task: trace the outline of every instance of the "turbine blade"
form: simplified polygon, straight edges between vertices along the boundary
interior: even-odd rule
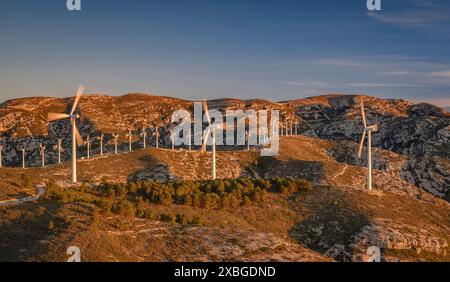
[[[365,129],[367,126],[366,117],[365,113],[364,104],[363,100],[361,100],[361,110],[363,122]]]
[[[70,114],[71,116],[75,111],[76,109],[82,94],[83,94],[84,90],[85,90],[84,86],[80,84],[77,91],[72,107]]]
[[[47,115],[47,119],[49,122],[59,120],[64,119],[69,117],[70,116],[64,113],[48,113]]]
[[[365,138],[366,132],[366,130],[364,130],[360,143],[358,151],[358,159],[361,159],[362,155],[362,151]]]
[[[75,129],[75,136],[77,143],[78,147],[79,146],[83,145],[84,142],[82,137],[78,130],[78,129],[74,123],[73,125]]]
[[[206,148],[210,135],[211,129],[209,126],[208,128],[205,132],[204,136],[203,137],[203,141],[201,150],[202,152],[206,152]]]
[[[209,125],[211,124],[211,119],[209,114],[208,105],[206,100],[207,99],[203,100],[203,105],[206,117]]]

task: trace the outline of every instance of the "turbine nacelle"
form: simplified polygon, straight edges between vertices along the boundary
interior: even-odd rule
[[[378,124],[374,124],[374,125],[369,126],[365,128],[366,131],[377,132],[379,131],[379,127]]]

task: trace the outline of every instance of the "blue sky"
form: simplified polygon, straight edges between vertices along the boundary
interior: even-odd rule
[[[240,98],[266,98],[272,100],[285,100],[330,93],[363,93],[380,97],[401,98],[417,101],[425,100],[443,106],[450,106],[450,0],[382,0],[382,12],[367,12],[365,0],[334,1],[330,0],[135,0],[82,0],[82,12],[69,12],[66,8],[66,0],[31,1],[27,0],[4,0],[0,12],[0,100],[31,96],[72,96],[78,83],[83,83],[89,93],[102,93],[117,95],[133,92],[143,92],[189,99],[233,97]]]

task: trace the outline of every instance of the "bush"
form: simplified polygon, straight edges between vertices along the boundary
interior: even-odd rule
[[[94,197],[86,193],[78,191],[74,189],[67,188],[63,188],[57,185],[54,181],[50,181],[47,186],[46,191],[42,198],[42,200],[52,201],[56,201],[64,203],[75,202],[81,202],[94,203]]]
[[[109,215],[111,212],[113,205],[113,203],[111,199],[100,199],[95,202],[95,203],[100,209],[101,213],[105,215]]]
[[[162,213],[160,216],[160,220],[166,222],[170,222],[168,223],[175,224],[176,222],[176,218],[171,214]]]
[[[124,199],[130,193],[136,196],[136,213],[138,217],[143,217],[147,216],[144,201],[155,204],[164,205],[179,204],[208,209],[228,208],[233,209],[241,205],[246,206],[254,204],[266,204],[268,197],[268,192],[290,195],[299,191],[312,189],[311,182],[301,179],[253,179],[241,178],[239,179],[227,179],[211,181],[202,180],[198,181],[180,181],[164,183],[159,182],[145,181],[130,182],[126,185],[104,183],[105,189],[109,198],[117,198]]]
[[[182,225],[186,225],[188,224],[188,220],[186,216],[187,215],[181,214],[177,214],[176,218],[176,222],[177,222]]]
[[[204,221],[203,217],[199,216],[196,217],[190,222],[194,225],[198,226],[202,226],[204,225]]]
[[[124,199],[117,202],[113,205],[113,211],[117,213],[126,217],[135,217],[135,210],[134,205],[129,201]]]

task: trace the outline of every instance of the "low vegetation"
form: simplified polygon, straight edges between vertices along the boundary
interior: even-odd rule
[[[173,223],[203,225],[203,219],[199,216],[188,218],[185,214],[158,213],[151,205],[161,205],[165,206],[176,205],[182,205],[204,209],[233,209],[240,206],[263,205],[268,201],[268,193],[279,193],[285,195],[290,195],[299,191],[312,189],[311,183],[305,180],[291,179],[230,179],[211,181],[180,181],[163,183],[150,181],[143,181],[131,182],[126,184],[105,182],[98,186],[89,188],[87,184],[76,188],[62,188],[53,181],[48,182],[46,193],[41,200],[46,201],[54,201],[62,203],[80,202],[95,205],[102,215],[116,214],[124,217],[136,217]]]

